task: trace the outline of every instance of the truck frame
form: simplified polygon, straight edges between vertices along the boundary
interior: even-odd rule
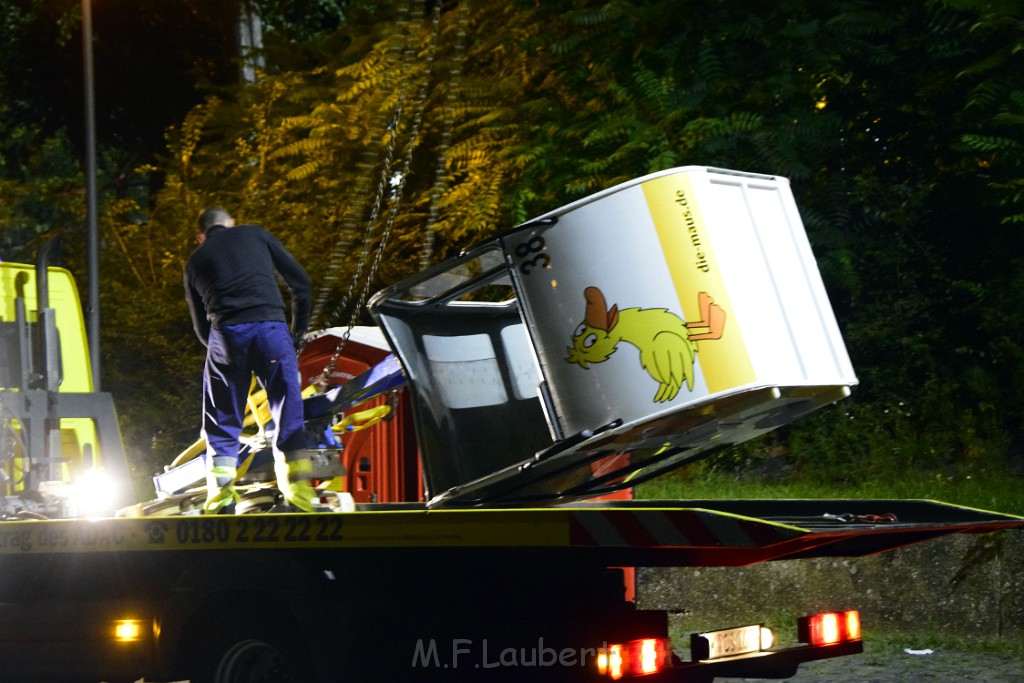
[[[761,643],[761,624],[695,636],[687,656],[672,650],[665,611],[637,609],[625,596],[620,566],[739,566],[761,561],[831,556],[861,556],[952,533],[982,533],[1021,526],[1023,519],[924,501],[635,501],[581,503],[546,509],[429,510],[422,504],[363,504],[353,513],[164,517],[4,522],[0,527],[0,652],[6,672],[20,680],[59,681],[288,681],[392,680],[397,681],[616,680],[600,657],[647,640],[666,654],[648,681],[710,681],[719,676],[787,678],[804,662],[862,651],[859,631],[813,640],[808,627],[778,636],[786,645]],[[627,681],[639,672],[629,668],[619,675]]]

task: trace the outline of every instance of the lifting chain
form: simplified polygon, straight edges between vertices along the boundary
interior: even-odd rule
[[[392,173],[391,164],[404,106],[404,79],[416,57],[415,42],[415,31],[408,30],[404,58],[405,62],[394,116],[392,122],[376,194],[364,234],[363,249],[358,267],[352,278],[349,289],[337,310],[343,310],[360,281],[358,300],[352,308],[349,321],[331,358],[314,383],[320,389],[325,388],[369,296],[370,286],[375,278],[392,233],[395,220],[404,195],[405,184],[410,170],[413,154],[418,144],[429,83],[436,52],[437,37],[440,24],[440,2],[434,6],[423,76],[416,96],[417,108],[413,117],[405,156],[397,173]],[[379,243],[368,273],[363,279],[364,268],[369,259],[370,246],[383,201],[384,188],[392,186],[392,200]]]
[[[447,162],[446,155],[451,143],[454,125],[455,103],[461,83],[462,73],[462,64],[470,10],[470,0],[463,0],[459,4],[455,42],[445,103],[445,109],[441,140],[438,151],[435,169],[435,182],[431,193],[428,219],[424,232],[424,238],[419,269],[424,270],[432,264],[435,239],[435,225],[438,219],[440,199],[447,186],[445,175]]]
[[[386,131],[383,141],[383,164],[375,195],[371,220],[366,223],[357,268],[340,302],[336,305],[328,319],[333,320],[338,318],[351,299],[365,266],[369,259],[375,219],[391,167],[396,137],[396,130],[401,114],[400,106],[403,99],[404,81],[409,60],[409,39],[407,30],[409,5],[408,1],[398,8],[398,29],[405,37],[405,47],[403,51],[406,63],[400,73],[397,90],[399,105],[392,114],[390,123],[385,127],[384,109],[379,110],[374,129]],[[336,244],[325,272],[324,281],[328,283],[333,282],[356,231],[356,225],[366,206],[366,201],[359,201],[354,207],[350,204],[344,220],[340,238]],[[370,196],[369,187],[372,171],[376,167],[379,149],[365,151],[364,172],[359,173],[357,184],[352,194],[358,199],[364,200]],[[330,289],[325,285],[320,290],[311,315],[311,326],[318,326],[323,320],[323,312]]]
[[[367,150],[364,154],[364,161],[359,164],[361,171],[357,177],[357,181],[353,189],[352,196],[363,199],[350,206],[343,219],[343,225],[333,249],[332,254],[324,273],[324,281],[329,283],[334,281],[342,263],[344,255],[348,253],[355,232],[357,219],[364,212],[370,193],[370,183],[380,150]],[[319,291],[311,315],[311,328],[317,329],[320,325],[330,289],[323,286]],[[369,258],[369,250],[364,243],[360,260],[362,262]],[[350,299],[352,284],[344,300]],[[377,128],[383,129],[383,118]]]

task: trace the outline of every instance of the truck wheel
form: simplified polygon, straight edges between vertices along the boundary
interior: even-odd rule
[[[234,643],[224,651],[217,664],[213,679],[214,683],[262,683],[285,682],[301,683],[296,668],[276,645],[261,639],[249,638]]]
[[[285,617],[272,612],[243,611],[235,616],[236,622],[229,627],[197,629],[179,657],[176,675],[196,683],[307,683],[318,680],[313,673],[301,635]]]

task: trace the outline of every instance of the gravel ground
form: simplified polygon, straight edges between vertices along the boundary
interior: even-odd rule
[[[959,683],[967,681],[982,683],[1024,683],[1024,660],[983,653],[968,653],[937,648],[930,654],[909,654],[893,645],[878,645],[867,642],[864,654],[803,664],[796,676],[786,680],[798,683],[939,683]],[[720,679],[724,681],[740,681],[746,679]]]

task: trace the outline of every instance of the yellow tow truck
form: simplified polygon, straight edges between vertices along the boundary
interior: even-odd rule
[[[35,266],[0,261],[0,396],[2,479],[1,519],[85,515],[105,510],[110,512],[129,501],[127,466],[111,394],[94,391],[83,317],[77,289],[69,270],[47,266],[48,247],[41,250],[39,262]]]
[[[4,422],[8,481],[0,539],[0,662],[13,681],[583,681],[708,682],[720,677],[786,678],[808,661],[862,652],[861,618],[854,604],[802,618],[787,636],[755,623],[690,634],[688,644],[671,641],[666,611],[637,609],[622,569],[643,566],[737,566],[784,559],[866,555],[953,533],[984,533],[1024,526],[1023,518],[926,501],[884,500],[634,500],[618,494],[656,476],[778,427],[847,396],[856,382],[785,178],[688,166],[646,176],[537,218],[377,294],[369,303],[380,353],[366,372],[340,377],[306,399],[307,425],[320,453],[346,463],[347,476],[324,476],[323,494],[339,511],[314,514],[288,512],[259,475],[260,438],[248,440],[245,455],[254,465],[236,516],[201,516],[201,448],[191,448],[154,480],[157,497],[98,519],[71,515],[37,484],[76,475],[86,450],[100,453],[83,467],[123,471],[117,438],[105,438],[106,397],[87,410],[35,410],[34,391],[62,406],[61,387],[39,381],[30,361],[14,367],[5,350]],[[387,417],[365,431],[408,425],[400,472],[417,471],[416,495],[371,495],[360,482],[374,468],[373,444],[353,445],[347,431],[373,401],[387,407]],[[22,341],[47,328],[47,297],[27,288],[42,271],[3,263],[3,295],[22,302],[2,319]],[[78,427],[75,418],[91,421],[100,437],[76,436],[89,449],[35,449]],[[78,351],[62,346],[81,325],[80,314],[59,326],[63,365]],[[271,429],[254,401],[254,430]],[[77,300],[57,305],[78,312]],[[353,334],[341,333],[338,353]]]

